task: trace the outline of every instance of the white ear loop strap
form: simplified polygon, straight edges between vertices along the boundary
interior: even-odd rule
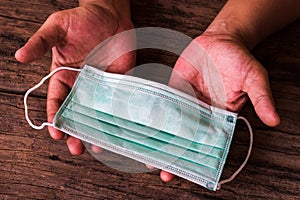
[[[65,70],[76,71],[78,72],[82,70],[80,69],[68,67],[59,67],[54,70],[46,76],[37,84],[31,88],[25,93],[24,97],[24,101],[25,117],[27,121],[32,128],[40,130],[46,126],[53,126],[53,124],[48,122],[45,122],[43,123],[39,126],[33,124],[29,118],[28,113],[27,99],[29,94],[33,91],[40,87],[44,82],[57,72],[61,70]]]
[[[48,122],[44,122],[39,126],[33,124],[30,119],[28,115],[28,112],[27,99],[30,93],[40,87],[43,83],[57,72],[61,70],[65,70],[76,71],[78,72],[82,70],[80,69],[68,67],[59,67],[54,70],[46,76],[37,84],[31,88],[25,93],[24,97],[24,101],[25,117],[27,121],[32,128],[40,130],[46,126],[52,126],[53,128],[53,124]],[[223,180],[218,183],[217,190],[219,190],[221,189],[221,185],[227,183],[231,181],[239,174],[246,164],[247,163],[250,156],[252,150],[253,140],[253,133],[251,125],[245,117],[240,116],[236,119],[240,119],[243,120],[246,124],[249,130],[250,138],[250,142],[248,152],[246,157],[244,161],[241,166],[237,169],[235,173],[231,175],[232,176],[227,179]]]
[[[246,164],[247,163],[250,156],[252,150],[253,140],[253,131],[251,126],[249,122],[245,117],[240,116],[236,119],[240,119],[243,120],[246,124],[249,130],[250,139],[248,152],[246,157],[244,161],[241,165],[236,171],[236,172],[231,175],[228,179],[223,180],[218,183],[217,190],[220,190],[222,185],[231,181],[239,174]]]

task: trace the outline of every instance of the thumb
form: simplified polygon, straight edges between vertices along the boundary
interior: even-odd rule
[[[179,57],[175,64],[170,77],[168,84],[171,87],[181,91],[190,95],[194,97],[197,97],[196,92],[193,87],[193,83],[196,81],[197,83],[201,83],[203,82],[201,78],[201,76],[197,76],[199,72],[197,72],[193,66],[185,60],[183,58]]]
[[[63,26],[65,24],[64,21],[63,12],[59,12],[51,15],[35,34],[30,38],[26,44],[15,53],[15,56],[17,60],[23,63],[27,63],[37,59],[44,55],[50,48],[54,46],[60,41],[62,41],[64,36],[65,36]]]
[[[268,79],[268,76],[266,70],[256,61],[254,61],[254,62],[256,66],[252,66],[253,70],[249,72],[247,78],[245,82],[245,92],[247,92],[250,99],[253,105],[258,116],[266,125],[271,126],[275,126],[279,125],[280,121],[279,115],[278,114],[275,108]]]

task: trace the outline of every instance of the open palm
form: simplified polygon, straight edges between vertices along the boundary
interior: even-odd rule
[[[254,107],[257,114],[266,125],[275,126],[279,124],[279,117],[275,109],[273,102],[267,74],[263,67],[250,53],[241,42],[230,36],[224,35],[201,35],[194,40],[184,51],[181,56],[177,61],[170,79],[169,85],[180,90],[187,90],[186,82],[190,83],[196,97],[209,104],[236,112],[240,110],[249,97]],[[220,79],[225,99],[215,98],[210,91],[206,81],[207,77],[211,77],[212,85],[209,87],[217,87],[213,83],[217,83],[216,79]],[[161,175],[162,180],[169,181],[174,177],[171,174],[162,170]],[[215,74],[209,74],[209,70],[205,74],[201,68],[204,66],[211,71],[218,72]],[[191,64],[191,60],[197,60],[198,67]],[[195,48],[195,43],[198,47]],[[207,60],[212,61],[207,63]]]
[[[279,122],[279,118],[275,110],[266,70],[262,66],[239,41],[229,36],[219,35],[210,36],[202,35],[193,40],[205,50],[205,57],[208,57],[212,61],[205,64],[207,68],[215,68],[218,74],[203,74],[203,70],[199,70],[183,58],[197,57],[197,52],[192,51],[191,45],[186,48],[182,55],[184,55],[177,60],[169,84],[174,87],[180,88],[181,83],[178,79],[176,74],[180,75],[192,85],[198,98],[210,104],[213,104],[235,112],[239,111],[249,97],[259,117],[266,125],[273,126],[277,125]],[[217,81],[213,79],[216,79],[220,78],[225,94],[225,99],[218,99],[214,100],[210,93],[204,76],[210,76],[213,83]],[[203,55],[199,55],[200,59],[203,59]],[[199,60],[198,63],[202,64],[202,60]],[[212,83],[211,87],[215,87]]]
[[[39,58],[45,54],[48,49],[52,48],[52,60],[51,71],[61,66],[80,67],[85,58],[92,49],[98,44],[109,37],[117,33],[133,28],[130,19],[122,19],[115,15],[109,10],[100,6],[91,4],[64,11],[57,12],[51,15],[43,25],[31,38],[24,46],[16,52],[16,58],[21,62],[30,62]],[[47,111],[48,121],[52,122],[54,116],[68,94],[75,80],[77,73],[63,70],[55,74],[50,80],[48,88],[47,105]],[[134,53],[128,53],[115,60],[106,70],[119,73],[124,73],[135,63],[135,57]],[[80,140],[68,135],[67,142],[68,148],[72,154],[77,155],[81,154],[84,149]],[[64,138],[64,133],[49,126],[50,135],[55,139],[60,139]]]

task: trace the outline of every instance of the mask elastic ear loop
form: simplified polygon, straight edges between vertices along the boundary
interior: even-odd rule
[[[39,126],[33,124],[28,115],[28,111],[27,100],[29,94],[33,91],[40,87],[43,83],[57,72],[61,70],[65,70],[76,71],[78,72],[82,70],[80,69],[68,67],[59,67],[54,70],[46,76],[37,84],[31,88],[25,93],[24,97],[24,101],[25,117],[29,125],[33,128],[39,130],[45,127],[46,126],[52,126],[53,128],[53,124],[48,122],[45,122],[43,123]]]
[[[235,173],[231,175],[232,176],[227,179],[220,181],[217,186],[217,190],[219,190],[221,189],[221,185],[222,185],[231,181],[239,174],[246,164],[247,163],[250,156],[252,150],[253,140],[253,131],[251,126],[249,122],[245,117],[240,116],[236,119],[240,119],[243,120],[246,124],[249,130],[250,140],[248,152],[246,157],[244,161]]]

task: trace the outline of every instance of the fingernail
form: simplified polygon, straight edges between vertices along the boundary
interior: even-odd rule
[[[145,164],[148,169],[153,170],[156,168],[150,165],[146,164]]]
[[[99,147],[95,145],[91,144],[91,151],[96,154],[98,154],[102,152],[102,148]]]

